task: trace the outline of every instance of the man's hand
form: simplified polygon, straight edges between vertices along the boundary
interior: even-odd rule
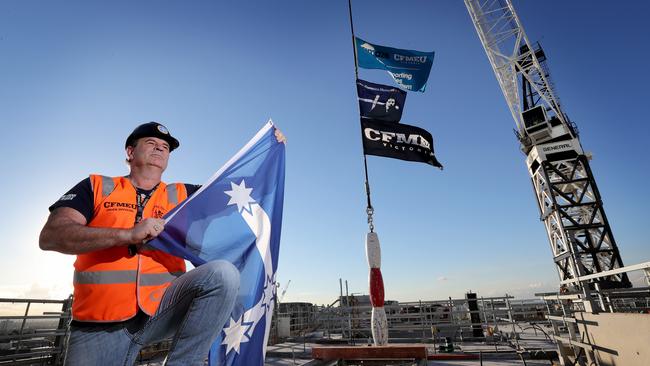
[[[130,242],[136,244],[141,244],[156,237],[164,230],[165,220],[163,219],[152,218],[148,218],[143,220],[136,225],[129,231],[130,237]]]
[[[276,138],[279,143],[285,143],[285,145],[287,140],[286,138],[283,134],[278,128],[274,127],[274,134]]]

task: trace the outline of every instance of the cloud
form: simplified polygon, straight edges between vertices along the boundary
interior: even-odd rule
[[[0,297],[6,298],[25,299],[50,299],[49,288],[33,283],[30,288],[29,284],[17,285],[6,285],[0,286]],[[23,315],[26,309],[27,303],[0,303],[0,315]],[[39,312],[41,305],[35,302],[32,307],[30,304],[30,314],[40,314]]]
[[[19,298],[23,296],[25,291],[25,287],[24,286],[16,285],[0,285],[0,297],[5,298]]]
[[[448,281],[449,279],[449,278],[445,276],[441,276],[437,278],[438,281],[443,282]]]
[[[541,282],[536,282],[538,283],[531,283],[527,286],[530,288],[533,289],[540,288],[541,288],[545,285]]]
[[[69,283],[61,284],[54,284],[42,282],[33,282],[30,286],[29,284],[13,285],[0,285],[0,297],[3,298],[34,299],[50,299],[61,300],[67,298],[72,292],[72,287]]]
[[[25,291],[23,297],[27,298],[46,299],[50,299],[51,297],[50,291],[51,289],[50,287],[41,285],[37,283],[32,283],[31,287]]]

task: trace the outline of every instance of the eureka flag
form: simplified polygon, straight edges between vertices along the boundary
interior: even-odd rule
[[[433,139],[431,134],[427,131],[419,127],[398,123],[394,123],[365,119],[361,119],[363,144],[364,154],[388,157],[410,161],[423,162],[437,167],[441,169],[443,168],[434,155]]]
[[[211,260],[222,259],[232,262],[240,271],[240,291],[230,318],[210,350],[209,365],[263,365],[270,328],[275,296],[275,275],[278,263],[284,192],[285,146],[276,140],[273,123],[269,121],[258,133],[205,184],[193,195],[167,214],[164,232],[149,243],[156,248],[189,260],[196,266]]]
[[[355,38],[358,66],[367,69],[382,69],[388,71],[398,85],[409,91],[415,91],[424,92],[434,57],[434,52],[422,52],[413,50],[399,49],[372,44],[365,41],[355,36]]]
[[[360,112],[361,118],[367,118],[391,122],[399,122],[402,114],[406,97],[406,92],[398,88],[369,82],[361,79],[357,79],[357,88]]]

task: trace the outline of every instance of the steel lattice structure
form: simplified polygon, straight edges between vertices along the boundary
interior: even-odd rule
[[[533,185],[541,213],[541,218],[545,226],[561,281],[572,279],[582,275],[601,272],[622,267],[622,262],[602,205],[602,201],[585,155],[579,155],[574,158],[556,161],[543,161],[538,169],[531,173]],[[624,274],[607,277],[597,281],[602,288],[629,287],[628,275]]]
[[[464,0],[480,39],[485,49],[519,132],[523,134],[525,126],[522,116],[521,99],[519,95],[519,76],[524,77],[539,96],[541,101],[560,121],[565,122],[564,115],[560,112],[558,100],[554,94],[546,75],[535,54],[510,1],[492,0],[485,1],[471,0]]]
[[[571,280],[581,276],[623,267],[622,261],[603,208],[602,201],[587,158],[583,152],[575,126],[562,111],[559,100],[555,94],[545,62],[546,58],[540,46],[530,43],[510,0],[465,0],[465,3],[517,126],[516,132],[524,153],[543,222],[545,226],[556,266],[561,281]],[[625,273],[596,280],[597,284],[604,288],[630,287],[630,282]],[[581,282],[566,281],[568,285],[579,287]]]

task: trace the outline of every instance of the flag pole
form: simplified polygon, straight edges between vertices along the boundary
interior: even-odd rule
[[[358,78],[358,64],[356,46],[355,36],[354,32],[353,21],[352,15],[351,0],[348,0],[349,14],[350,26],[351,30],[352,42],[353,50],[355,65],[355,76],[357,80]]]
[[[368,216],[367,218],[370,232],[374,232],[374,228],[373,219],[374,210],[371,203],[370,190],[369,180],[368,176],[367,157],[365,153],[363,155],[364,164],[365,182],[365,187],[367,199],[367,205],[366,212]],[[355,66],[355,84],[359,77],[358,72],[358,60],[356,46],[356,42],[353,24],[351,1],[352,0],[348,0],[349,15],[351,34],[353,50]],[[364,130],[361,130],[362,135]]]
[[[368,176],[367,158],[364,150],[363,156],[364,160],[365,184],[367,199],[367,207],[366,209],[369,231],[366,236],[366,256],[370,270],[369,283],[370,300],[372,305],[371,320],[371,331],[373,338],[373,342],[375,346],[385,346],[388,342],[388,324],[384,306],[384,285],[380,267],[381,261],[381,254],[380,245],[377,233],[374,232],[373,218],[374,210],[371,203],[370,192],[370,188]],[[350,27],[351,31],[355,65],[355,84],[358,83],[358,61],[352,14],[351,0],[348,0]],[[363,138],[363,127],[360,126],[362,140]]]

